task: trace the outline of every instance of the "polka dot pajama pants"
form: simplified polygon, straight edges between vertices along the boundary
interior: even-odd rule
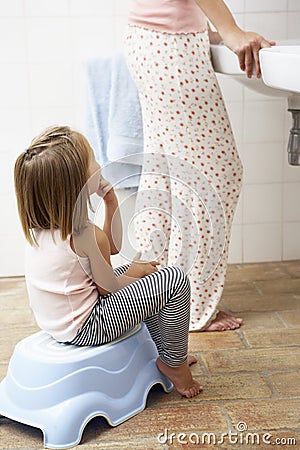
[[[138,89],[142,108],[144,131],[144,162],[136,204],[135,221],[136,238],[139,249],[149,258],[156,258],[162,265],[179,266],[188,274],[191,285],[191,304],[190,331],[204,330],[216,316],[223,289],[226,272],[231,226],[242,183],[242,167],[221,93],[210,61],[208,33],[172,34],[162,33],[129,25],[125,45],[128,66]]]

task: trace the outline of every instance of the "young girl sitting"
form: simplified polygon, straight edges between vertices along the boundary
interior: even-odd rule
[[[198,394],[201,390],[199,383],[192,378],[189,365],[197,360],[187,354],[190,307],[190,285],[187,277],[181,269],[176,267],[157,268],[157,262],[143,262],[137,257],[129,264],[113,270],[109,256],[118,252],[121,246],[122,227],[117,198],[112,186],[102,177],[100,167],[88,142],[83,135],[67,127],[53,127],[46,130],[34,139],[28,149],[17,158],[14,175],[19,214],[25,236],[29,243],[26,252],[26,280],[31,306],[39,326],[60,342],[78,345],[99,345],[111,342],[142,321],[146,324],[158,350],[157,366],[173,383],[179,393],[189,398]],[[93,224],[88,218],[89,196],[95,192],[102,197],[105,204],[105,219],[103,230]]]

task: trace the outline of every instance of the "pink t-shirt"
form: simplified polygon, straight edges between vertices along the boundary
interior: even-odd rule
[[[130,4],[128,24],[167,33],[179,33],[202,32],[207,29],[207,21],[206,17],[200,8],[194,0],[131,0]]]
[[[98,299],[98,292],[95,284],[92,279],[89,259],[78,257],[70,247],[70,239],[62,241],[58,230],[54,233],[55,240],[54,244],[50,230],[43,230],[35,233],[39,246],[27,246],[25,271],[26,281],[30,303],[38,325],[57,340],[63,342],[72,340],[76,336],[77,332],[87,319]]]

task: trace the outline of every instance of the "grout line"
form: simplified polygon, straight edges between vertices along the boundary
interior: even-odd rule
[[[290,329],[281,316],[280,316],[278,311],[275,311],[275,314],[279,321],[281,322],[285,329]]]
[[[248,342],[244,335],[243,330],[239,329],[235,330],[239,337],[242,343],[246,349],[250,349],[252,348],[250,344]]]

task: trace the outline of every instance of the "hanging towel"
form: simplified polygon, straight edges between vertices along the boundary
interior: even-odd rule
[[[137,88],[130,74],[125,60],[123,55],[120,54],[113,57],[112,62],[112,68],[111,89],[108,124],[108,137],[107,156],[110,161],[114,161],[127,156],[136,154],[137,158],[136,164],[140,165],[141,163],[138,156],[141,154],[143,147],[143,129],[141,108]],[[134,164],[134,158],[132,160]]]
[[[115,188],[132,187],[138,187],[142,165],[140,156],[143,152],[142,116],[137,91],[127,68],[124,57],[118,55],[113,57],[100,57],[87,61],[87,88],[86,115],[86,135],[95,153],[96,158],[102,168],[103,175],[110,181]],[[128,85],[133,94],[131,98],[127,93]],[[117,113],[118,105],[124,113]]]

